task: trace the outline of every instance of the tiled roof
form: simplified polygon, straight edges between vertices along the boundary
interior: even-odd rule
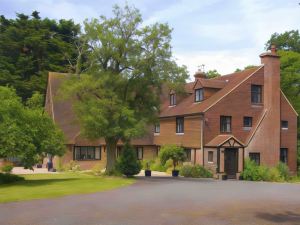
[[[168,117],[180,115],[187,115],[205,112],[212,106],[233,90],[241,84],[244,80],[249,78],[253,74],[264,66],[259,66],[261,67],[257,67],[234,73],[216,78],[211,79],[211,81],[205,81],[208,83],[226,82],[223,88],[207,99],[199,103],[194,103],[194,96],[190,95],[182,100],[175,106],[170,107],[168,101],[162,102],[161,105],[161,110],[160,117]]]
[[[217,136],[210,141],[210,142],[204,145],[207,147],[217,147],[221,146],[226,142],[231,139],[234,139],[235,140],[242,145],[244,145],[244,144],[232,135],[219,135]]]

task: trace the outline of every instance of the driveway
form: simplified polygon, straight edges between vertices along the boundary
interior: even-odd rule
[[[261,182],[227,181],[222,181],[178,178],[180,179],[166,178],[152,178],[148,179],[139,177],[137,184],[119,189],[99,193],[64,197],[55,199],[0,204],[0,224],[7,225],[79,225],[166,225],[177,225],[242,224],[300,224],[300,184],[267,183]]]

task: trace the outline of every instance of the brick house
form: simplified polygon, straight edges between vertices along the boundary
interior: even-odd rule
[[[257,67],[211,79],[207,79],[204,73],[198,71],[195,75],[195,81],[185,84],[185,93],[180,95],[170,90],[164,90],[161,99],[160,123],[150,127],[147,135],[142,138],[132,140],[132,144],[136,147],[138,159],[151,159],[157,156],[160,146],[167,144],[174,144],[184,147],[189,163],[203,165],[218,174],[226,173],[230,177],[235,177],[243,170],[244,159],[248,157],[254,160],[259,164],[274,166],[281,161],[287,164],[292,172],[296,172],[297,136],[297,114],[283,93],[280,89],[280,61],[273,47],[271,51],[260,55],[261,65]],[[104,167],[106,162],[105,141],[101,139],[94,141],[90,141],[81,136],[79,127],[76,123],[71,101],[57,101],[55,97],[61,83],[69,75],[56,73],[49,73],[46,101],[46,108],[54,120],[61,128],[65,134],[67,150],[65,156],[60,159],[64,164],[71,160],[76,160],[82,168],[89,169],[100,162]],[[115,153],[119,155],[123,145],[120,141]],[[54,159],[54,163],[58,164],[58,159]]]

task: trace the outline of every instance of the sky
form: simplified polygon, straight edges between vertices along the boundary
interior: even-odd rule
[[[178,64],[187,66],[191,78],[200,65],[204,64],[205,71],[215,69],[222,74],[227,74],[233,72],[238,68],[243,68],[248,65],[259,65],[260,61],[259,54],[265,51],[265,44],[272,34],[276,32],[281,33],[288,30],[296,29],[300,29],[300,0],[203,0],[106,0],[0,0],[0,14],[8,18],[14,18],[16,13],[21,13],[30,14],[35,10],[39,11],[41,17],[48,17],[54,19],[72,19],[76,22],[81,24],[84,19],[96,18],[103,14],[108,17],[112,16],[112,9],[113,5],[117,4],[122,6],[126,3],[139,9],[143,17],[143,24],[151,24],[156,22],[167,23],[173,28],[172,38],[173,54]]]

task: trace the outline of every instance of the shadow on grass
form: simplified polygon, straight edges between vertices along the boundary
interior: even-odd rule
[[[34,180],[30,180],[20,181],[8,184],[1,185],[1,187],[5,187],[20,186],[26,186],[30,187],[43,186],[48,185],[54,183],[66,182],[70,181],[81,180],[78,178],[64,178],[62,179],[46,179]]]
[[[273,223],[277,223],[280,224],[284,223],[299,224],[300,218],[300,213],[296,213],[289,211],[285,211],[287,212],[277,213],[258,213],[257,212],[256,217],[269,221]]]

